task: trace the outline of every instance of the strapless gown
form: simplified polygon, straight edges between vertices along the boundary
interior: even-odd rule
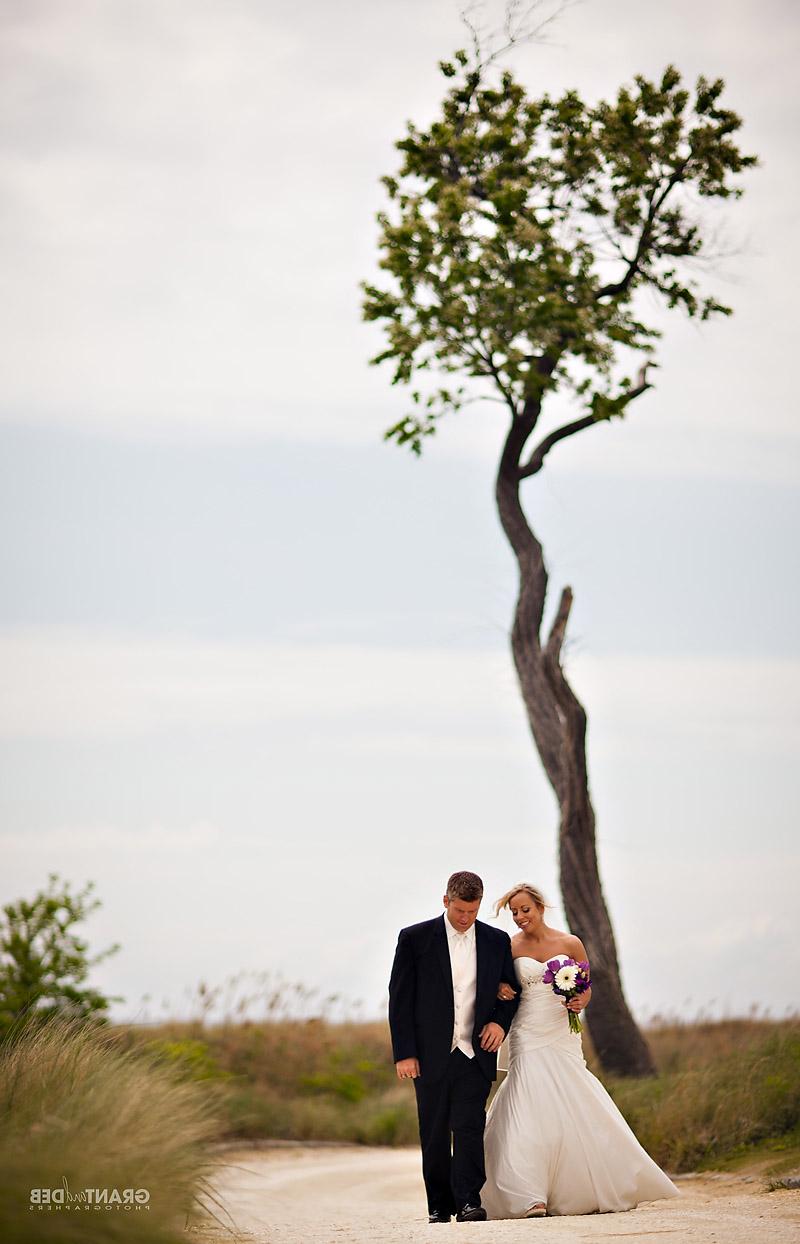
[[[560,1215],[629,1210],[641,1202],[680,1195],[676,1187],[646,1153],[601,1083],[587,1068],[582,1051],[581,1036],[570,1031],[564,1005],[542,978],[546,965],[528,956],[514,961],[521,992],[520,1004],[509,1034],[509,1071],[494,1096],[487,1115],[485,1135],[486,1182],[480,1196],[490,1219],[519,1218],[535,1202],[545,1202],[550,1214]]]

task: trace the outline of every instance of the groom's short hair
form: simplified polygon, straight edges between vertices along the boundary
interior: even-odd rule
[[[484,891],[483,882],[477,874],[467,871],[459,871],[452,874],[448,880],[446,893],[449,898],[469,902],[473,902],[482,899]]]

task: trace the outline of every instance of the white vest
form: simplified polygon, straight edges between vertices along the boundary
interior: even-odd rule
[[[475,1005],[477,978],[477,959],[474,923],[466,933],[460,933],[452,926],[445,911],[444,916],[453,982],[454,1008],[454,1027],[451,1052],[458,1048],[469,1058],[474,1058],[472,1036],[475,1019]]]

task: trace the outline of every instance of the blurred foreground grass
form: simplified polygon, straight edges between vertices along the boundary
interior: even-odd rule
[[[418,1142],[413,1089],[395,1079],[386,1024],[286,1018],[258,1022],[163,1024],[157,1030],[129,1029],[130,1045],[143,1044],[190,1080],[210,1082],[222,1088],[226,1138],[344,1141],[396,1145]],[[758,1147],[795,1154],[800,1146],[800,1019],[777,1020],[753,1018],[709,1022],[656,1024],[647,1031],[660,1074],[654,1079],[630,1081],[600,1076],[647,1151],[668,1171],[679,1172],[721,1164]],[[600,1075],[588,1038],[583,1039],[590,1069]]]
[[[91,1022],[57,1019],[18,1035],[0,1048],[0,1239],[5,1244],[83,1244],[87,1241],[152,1244],[176,1244],[188,1220],[201,1218],[210,1167],[208,1142],[221,1131],[216,1112],[219,1094],[193,1082],[152,1051],[126,1049],[127,1039]],[[32,1204],[31,1189],[58,1193],[62,1207]],[[145,1190],[147,1203],[117,1206],[114,1191],[124,1200],[125,1190]],[[109,1207],[87,1208],[86,1189],[104,1190]]]

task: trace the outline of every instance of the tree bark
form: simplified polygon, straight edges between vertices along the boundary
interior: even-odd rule
[[[651,1053],[627,1005],[622,988],[616,943],[601,884],[596,851],[595,818],[589,792],[586,756],[586,713],[567,681],[561,665],[561,649],[572,602],[571,588],[564,589],[548,640],[542,646],[541,631],[548,580],[542,548],[529,525],[520,501],[521,453],[538,417],[538,411],[515,417],[506,441],[496,481],[496,498],[500,520],[518,563],[519,587],[511,638],[513,657],[532,735],[560,809],[559,854],[560,887],[570,931],[582,939],[590,958],[593,992],[586,1023],[603,1070],[628,1077],[656,1074]]]

